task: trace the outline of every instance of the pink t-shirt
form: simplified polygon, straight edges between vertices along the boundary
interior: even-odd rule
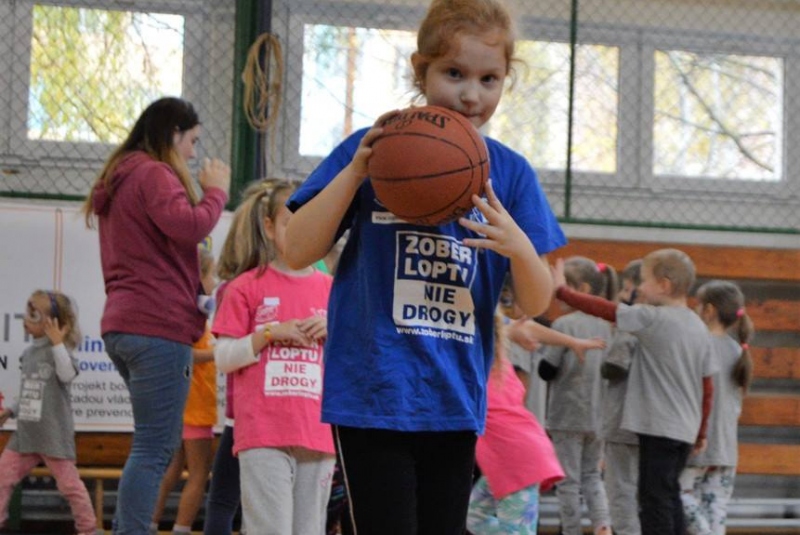
[[[565,476],[557,458],[551,441],[535,417],[524,406],[524,388],[509,361],[504,358],[499,371],[492,371],[487,385],[487,413],[485,433],[478,438],[476,449],[477,462],[483,474],[487,479],[490,491],[497,500],[534,484],[539,484],[543,492]]]
[[[323,344],[306,347],[274,342],[262,349],[259,362],[233,372],[235,417],[233,453],[254,448],[294,446],[332,454],[334,449],[330,426],[321,422],[321,403],[323,368]],[[241,275],[229,283],[211,329],[217,337],[241,338],[254,332],[260,326],[285,322],[290,320],[326,315],[332,277],[317,271],[303,276],[290,275],[269,267],[260,277],[257,268]]]

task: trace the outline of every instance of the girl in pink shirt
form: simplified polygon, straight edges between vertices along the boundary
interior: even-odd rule
[[[233,375],[234,393],[234,453],[239,457],[243,521],[249,532],[265,535],[319,535],[324,529],[335,456],[330,426],[321,422],[321,402],[323,367],[323,342],[327,334],[326,314],[332,278],[310,267],[297,270],[288,268],[284,261],[285,229],[291,213],[284,205],[295,186],[285,181],[276,181],[274,188],[265,188],[262,197],[252,204],[248,224],[242,227],[237,241],[252,251],[249,269],[228,284],[212,329],[218,340],[215,350],[215,361],[219,370]]]
[[[477,439],[476,456],[482,475],[475,485],[470,498],[467,526],[474,535],[535,533],[539,514],[539,493],[548,489],[564,476],[550,440],[537,420],[524,405],[525,389],[506,356],[506,348],[499,315],[496,319],[498,337],[496,343],[495,358],[487,385],[487,412],[485,434]]]

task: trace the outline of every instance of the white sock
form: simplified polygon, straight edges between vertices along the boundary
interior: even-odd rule
[[[180,534],[191,533],[191,526],[187,526],[179,525],[175,524],[173,527],[173,534]]]

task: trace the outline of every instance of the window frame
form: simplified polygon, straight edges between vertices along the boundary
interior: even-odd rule
[[[800,156],[788,148],[800,144],[798,132],[800,115],[800,99],[791,100],[786,97],[800,90],[798,66],[798,45],[780,40],[756,39],[749,35],[746,45],[736,36],[708,36],[685,32],[649,31],[641,35],[640,60],[642,73],[641,84],[641,98],[640,154],[642,186],[653,191],[683,192],[713,197],[723,194],[736,196],[750,194],[783,198],[792,192],[797,179],[789,174],[789,169],[796,169],[800,162]],[[777,180],[735,179],[678,175],[654,175],[652,157],[654,150],[654,119],[655,53],[660,50],[671,50],[702,54],[724,54],[775,57],[783,62],[782,98],[781,102],[783,136],[777,148],[780,152],[781,178]]]
[[[16,59],[7,72],[11,73],[8,83],[9,109],[19,111],[0,116],[7,138],[1,141],[7,146],[11,162],[21,165],[39,165],[49,168],[88,168],[96,170],[97,163],[105,158],[98,158],[97,153],[108,154],[116,145],[112,143],[76,141],[31,140],[27,138],[31,57],[32,19],[34,6],[39,5],[66,8],[81,8],[98,10],[173,14],[184,16],[184,51],[203,46],[205,31],[202,9],[206,4],[206,0],[110,0],[58,0],[54,1],[18,0],[9,15],[13,20],[13,30],[1,43],[11,39],[11,57]],[[204,82],[196,76],[190,78],[190,73],[203,72],[196,63],[200,61],[197,54],[184,54],[182,97],[195,103],[201,96]],[[69,159],[52,158],[52,154],[71,154]]]

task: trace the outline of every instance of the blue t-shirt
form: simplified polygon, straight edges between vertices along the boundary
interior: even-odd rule
[[[462,239],[475,234],[455,222],[437,227],[413,225],[398,219],[378,203],[368,179],[363,182],[343,220],[339,232],[351,231],[338,264],[329,304],[322,420],[335,425],[405,431],[483,431],[486,406],[486,380],[493,355],[493,317],[505,274],[509,271],[509,260],[499,254],[463,246]],[[492,139],[486,138],[490,161],[490,177],[499,200],[533,242],[538,253],[543,255],[565,244],[563,234],[540,187],[535,172],[523,157]],[[320,192],[351,160],[366,129],[354,133],[334,150],[307,179],[287,203],[293,212]],[[483,216],[475,207],[466,217],[482,220]]]

